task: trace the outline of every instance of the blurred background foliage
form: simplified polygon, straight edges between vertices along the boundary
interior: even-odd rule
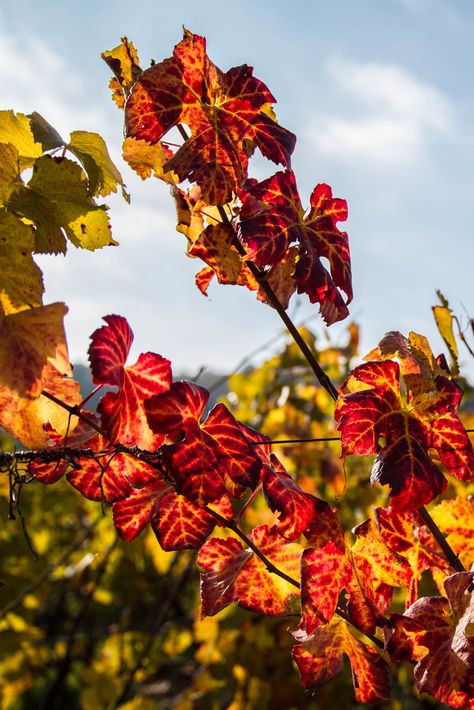
[[[0,710],[58,709],[113,710],[193,709],[206,710],[274,710],[344,708],[356,707],[349,668],[311,696],[303,691],[291,657],[292,639],[287,630],[298,625],[298,615],[281,619],[259,617],[231,605],[215,617],[199,619],[199,578],[195,552],[162,552],[150,528],[130,544],[118,540],[109,510],[86,500],[63,479],[51,487],[32,482],[15,489],[16,502],[11,500],[9,476],[0,475],[0,548],[2,552],[0,600]],[[287,343],[260,366],[249,366],[227,378],[210,377],[205,384],[225,393],[221,398],[238,418],[274,439],[337,437],[332,418],[333,404],[325,390],[314,385],[314,377],[294,344]],[[344,466],[339,457],[340,447],[337,441],[274,445],[274,451],[303,488],[324,498],[338,508],[346,531],[369,516],[372,506],[387,504],[384,491],[368,486],[371,461],[366,458],[349,458]],[[301,328],[302,334],[333,381],[339,384],[358,360],[358,326],[350,324],[342,344],[319,343],[309,328]],[[400,709],[442,706],[417,696],[411,681],[412,667],[402,665],[394,670],[392,703],[379,706]],[[245,530],[275,519],[260,493],[246,511],[242,521]],[[474,428],[472,389],[464,382],[467,407],[464,413],[466,426]],[[422,581],[422,593],[438,593],[434,581],[428,575]],[[12,450],[13,442],[3,435],[0,444],[4,450]],[[394,609],[402,610],[402,598],[395,597]],[[446,496],[455,495],[455,483],[451,482]]]

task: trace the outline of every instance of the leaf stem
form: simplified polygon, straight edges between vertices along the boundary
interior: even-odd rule
[[[441,531],[425,507],[421,507],[418,512],[423,521],[430,531],[442,550],[450,566],[457,572],[465,572],[466,570],[456,554],[452,549]]]

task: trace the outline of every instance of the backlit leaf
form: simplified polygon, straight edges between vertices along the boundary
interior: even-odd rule
[[[89,194],[104,196],[117,192],[117,187],[120,186],[124,198],[129,202],[130,198],[126,191],[121,174],[111,159],[104,140],[96,133],[85,131],[75,131],[71,133],[68,148],[81,162],[88,175],[89,181]]]
[[[405,379],[409,392],[407,403],[403,402],[400,391],[400,367],[395,361],[387,360],[366,363],[352,370],[344,385],[334,414],[341,434],[343,454],[378,454],[372,469],[371,482],[389,483],[391,490],[391,506],[401,511],[412,511],[427,503],[445,490],[447,481],[428,453],[431,448],[435,448],[447,470],[462,480],[471,480],[474,470],[474,456],[471,444],[457,414],[461,394],[459,388],[446,377],[436,374],[437,363],[430,360],[430,350],[423,340],[411,337],[411,350],[402,358]]]
[[[269,572],[261,560],[249,549],[244,549],[239,541],[230,537],[225,539],[219,538],[212,538],[204,544],[199,554],[198,563],[206,571],[201,574],[201,616],[212,616],[234,601],[244,608],[271,616],[280,616],[290,613],[288,602],[291,596],[298,594],[298,589],[287,581]],[[261,552],[278,568],[297,581],[299,580],[299,570],[302,547],[296,543],[289,543],[279,536],[275,527],[269,528],[264,524],[252,530],[251,539]]]
[[[17,149],[11,144],[0,143],[0,205],[5,205],[8,201],[15,188],[20,184],[19,175],[19,157]]]
[[[261,267],[274,267],[284,258],[293,258],[295,262],[294,273],[288,273],[289,283],[284,286],[291,292],[294,285],[298,293],[307,293],[312,303],[318,303],[323,317],[328,325],[345,318],[348,314],[347,305],[352,299],[351,270],[347,233],[339,231],[336,222],[347,218],[346,201],[332,198],[331,188],[324,184],[316,186],[310,199],[311,207],[307,215],[302,207],[293,172],[288,170],[276,174],[260,183],[253,184],[240,194],[243,204],[240,222],[242,238],[251,259]],[[297,241],[297,255],[290,256],[289,248]],[[320,261],[323,257],[329,261],[330,273]],[[342,298],[339,288],[346,294],[346,301]]]
[[[139,58],[133,43],[125,37],[121,37],[121,44],[111,50],[104,51],[101,56],[113,72],[116,78],[111,80],[110,86],[113,90],[113,98],[119,108],[123,108],[126,99],[132,86],[140,75],[142,71],[139,65]]]
[[[164,439],[164,435],[152,431],[148,425],[143,402],[152,396],[168,390],[171,382],[171,368],[170,361],[154,353],[141,354],[134,366],[124,366],[133,340],[133,334],[125,318],[113,315],[104,318],[107,324],[93,332],[89,349],[89,356],[94,383],[114,386],[118,388],[118,392],[107,392],[101,399],[98,409],[101,415],[102,423],[108,433],[111,440],[153,451],[160,446]]]
[[[424,597],[417,600],[403,615],[396,614],[391,618],[394,629],[387,648],[394,661],[412,659],[417,662],[414,673],[419,692],[427,692],[441,702],[446,703],[454,707],[471,709],[474,692],[474,638],[472,631],[474,620],[474,595],[472,591],[474,572],[465,573],[459,572],[444,580],[444,586],[447,598],[441,597]]]
[[[32,166],[36,158],[39,158],[43,152],[41,144],[35,141],[28,117],[20,112],[16,114],[11,110],[2,110],[0,113],[0,143],[10,143],[17,149],[19,156],[19,161],[21,170]]]
[[[32,228],[28,226],[11,214],[5,211],[0,211],[0,303],[6,316],[10,314],[29,308],[42,305],[43,283],[41,271],[32,258],[32,252],[34,248],[34,234]]]
[[[138,140],[132,137],[127,137],[123,143],[123,158],[138,175],[144,180],[152,176],[161,179],[174,186],[175,181],[171,172],[164,173],[163,165],[172,155],[171,150],[160,143],[152,145],[143,140]]]
[[[276,101],[266,86],[252,75],[252,69],[245,65],[231,69],[226,73],[221,72],[207,57],[205,39],[186,30],[182,41],[176,46],[172,57],[154,65],[142,73],[133,87],[125,107],[126,134],[156,144],[174,125],[185,124],[191,131],[190,137],[165,166],[165,170],[173,170],[181,179],[199,183],[203,197],[209,204],[224,204],[240,189],[247,176],[248,155],[256,145],[265,157],[287,166],[295,143],[295,137],[270,117],[267,108]]]
[[[459,557],[466,569],[469,569],[474,562],[474,501],[472,497],[466,498],[459,496],[455,498],[444,500],[430,510],[430,514],[443,533],[447,536],[447,541],[450,546]]]
[[[16,392],[22,397],[37,398],[44,387],[44,371],[49,359],[54,360],[59,356],[62,363],[67,362],[67,352],[63,322],[68,309],[63,303],[57,303],[46,306],[41,306],[4,316],[0,315],[0,387]]]
[[[303,686],[308,689],[319,687],[341,672],[343,664],[343,656],[347,657],[351,663],[356,701],[364,703],[388,700],[390,696],[388,670],[386,663],[379,652],[365,644],[353,635],[350,627],[344,620],[334,617],[328,625],[318,628],[310,637],[303,634],[295,634],[296,638],[302,642],[293,647],[293,656],[296,662],[300,673]]]

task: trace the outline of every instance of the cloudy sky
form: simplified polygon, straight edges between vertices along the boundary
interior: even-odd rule
[[[276,313],[241,288],[212,286],[207,300],[194,287],[194,276],[201,264],[184,256],[184,238],[175,231],[174,210],[166,186],[157,181],[141,182],[121,160],[122,116],[112,103],[108,89],[109,71],[98,55],[116,45],[124,34],[136,44],[143,67],[167,57],[181,37],[182,25],[207,37],[209,57],[223,70],[247,62],[277,98],[278,121],[298,135],[293,164],[304,204],[316,182],[329,182],[336,196],[347,198],[355,296],[350,316],[362,326],[362,350],[369,351],[387,330],[418,331],[428,335],[436,352],[442,348],[431,316],[435,288],[441,288],[457,312],[474,314],[472,224],[474,136],[474,4],[469,0],[323,0],[193,1],[140,0],[139,4],[117,0],[73,1],[1,0],[0,5],[0,82],[3,108],[39,112],[66,137],[73,130],[94,130],[104,137],[133,197],[130,207],[117,198],[109,199],[113,233],[120,246],[92,254],[71,249],[66,257],[42,257],[47,289],[46,302],[64,300],[68,305],[67,329],[72,360],[84,362],[89,335],[100,323],[101,316],[114,312],[127,316],[136,335],[134,354],[150,349],[171,358],[175,368],[195,372],[204,364],[224,372],[281,329]],[[316,314],[318,309],[302,300],[289,304],[296,321]],[[260,161],[250,168],[260,180],[276,171],[273,164]],[[333,326],[328,333],[335,342],[344,339],[344,325]],[[326,337],[318,316],[312,324]]]

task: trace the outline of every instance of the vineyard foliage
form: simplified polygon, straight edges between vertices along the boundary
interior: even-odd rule
[[[426,693],[437,703],[465,709],[474,708],[474,550],[472,413],[463,409],[457,338],[473,352],[444,296],[432,311],[450,357],[434,355],[424,335],[389,331],[362,361],[358,352],[358,325],[349,323],[344,342],[321,344],[307,326],[297,328],[285,312],[293,294],[307,294],[327,326],[347,318],[353,294],[348,234],[339,227],[348,218],[347,204],[325,183],[316,184],[304,209],[290,162],[297,138],[277,121],[272,93],[247,64],[222,72],[207,56],[205,39],[186,30],[170,57],[142,71],[134,45],[126,39],[102,56],[114,74],[109,86],[125,121],[124,159],[143,180],[154,177],[168,184],[177,207],[177,230],[185,236],[187,256],[204,261],[195,284],[204,297],[212,281],[248,287],[282,319],[292,338],[263,365],[232,373],[227,397],[210,408],[210,393],[198,383],[175,379],[167,355],[146,352],[130,363],[133,328],[121,315],[107,315],[91,336],[88,352],[93,390],[82,393],[69,361],[64,323],[65,303],[43,304],[43,278],[34,254],[64,254],[71,246],[92,251],[114,244],[103,198],[117,191],[130,200],[121,176],[97,133],[74,131],[66,142],[41,115],[0,111],[0,259],[0,424],[5,432],[0,460],[0,502],[6,523],[0,532],[3,554],[0,624],[4,640],[0,661],[1,707],[166,708],[275,708],[347,706],[372,702],[415,708]],[[257,151],[278,169],[260,183],[249,175],[250,158]],[[90,405],[91,394],[101,397],[96,409]]]

